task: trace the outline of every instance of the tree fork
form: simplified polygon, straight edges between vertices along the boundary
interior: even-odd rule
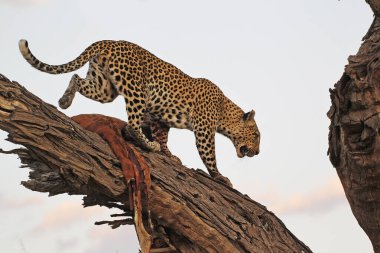
[[[151,188],[148,199],[153,228],[154,241],[151,252],[304,252],[312,252],[308,247],[295,237],[275,215],[264,207],[247,196],[214,180],[203,171],[186,168],[176,161],[159,153],[146,152],[128,142],[126,142],[144,158],[151,171]],[[83,195],[84,207],[98,205],[122,210],[124,215],[131,217],[128,202],[128,188],[123,176],[120,163],[104,140],[97,135],[84,129],[70,118],[58,111],[55,107],[44,102],[16,82],[12,82],[0,74],[0,129],[9,132],[7,140],[26,147],[2,153],[17,153],[23,165],[30,168],[29,180],[22,182],[23,186],[33,191],[46,192],[51,196],[63,193]],[[134,224],[131,218],[102,221],[97,224],[107,223],[115,228],[121,225]]]

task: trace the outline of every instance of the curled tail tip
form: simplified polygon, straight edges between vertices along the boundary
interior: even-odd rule
[[[27,40],[23,39],[20,39],[19,42],[19,46],[20,50],[23,48],[28,48],[28,44]]]
[[[22,54],[24,57],[28,55],[29,50],[28,49],[28,42],[24,39],[20,39],[19,42],[19,49]]]

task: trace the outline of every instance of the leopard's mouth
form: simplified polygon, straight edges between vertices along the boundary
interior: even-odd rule
[[[246,156],[251,157],[252,157],[258,154],[259,152],[247,147],[246,145],[243,145],[238,148],[237,149],[237,156],[240,158],[242,158]]]

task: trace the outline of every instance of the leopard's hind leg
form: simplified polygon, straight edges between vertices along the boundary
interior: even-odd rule
[[[64,94],[59,101],[59,104],[62,109],[66,109],[70,106],[74,98],[77,91],[86,97],[99,102],[104,103],[112,102],[118,95],[117,91],[115,89],[108,78],[106,76],[104,72],[105,60],[98,62],[99,59],[95,58],[90,61],[89,65],[89,69],[87,75],[85,79],[81,78],[76,74],[73,75],[69,84],[69,85]]]
[[[123,94],[125,96],[126,108],[128,115],[128,123],[125,130],[127,131],[130,136],[131,136],[144,148],[151,151],[156,151],[156,152],[161,150],[160,143],[153,139],[151,141],[145,134],[143,130],[145,111],[144,107],[145,103],[143,96],[137,96],[142,93],[138,92],[132,92],[128,91]],[[134,93],[134,96],[130,95]]]
[[[152,121],[151,124],[152,139],[160,144],[161,150],[161,152],[165,154],[167,156],[172,158],[177,161],[177,162],[182,163],[180,159],[176,156],[172,154],[167,145],[170,127],[167,125],[158,121]]]

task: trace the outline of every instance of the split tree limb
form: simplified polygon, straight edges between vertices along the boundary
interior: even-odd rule
[[[310,252],[312,251],[293,235],[277,217],[263,206],[237,191],[215,181],[205,173],[199,170],[188,169],[170,158],[158,153],[147,152],[135,147],[143,156],[151,170],[152,187],[149,196],[149,205],[154,229],[153,233],[156,240],[153,245],[157,248],[164,247],[172,252]],[[23,164],[31,169],[29,180],[21,183],[27,188],[39,192],[48,192],[50,196],[63,193],[84,195],[84,206],[101,205],[109,208],[116,207],[123,211],[125,215],[130,216],[129,206],[122,204],[128,202],[128,195],[120,164],[103,139],[91,132],[85,130],[72,120],[52,106],[30,93],[16,82],[11,82],[0,74],[0,129],[9,132],[8,140],[26,147],[11,152],[18,154]],[[109,221],[114,227],[131,223],[131,219]]]

